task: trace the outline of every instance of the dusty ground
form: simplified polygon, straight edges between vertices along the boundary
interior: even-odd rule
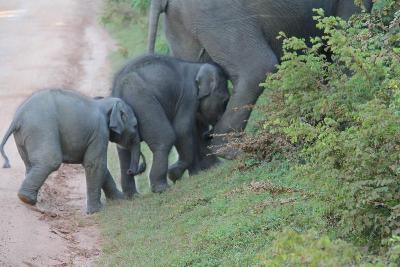
[[[101,0],[37,0],[33,1],[23,0],[0,0],[0,136],[4,134],[18,105],[34,91],[42,88],[61,87],[73,88],[89,95],[105,95],[109,86],[110,68],[106,57],[112,46],[112,42],[104,30],[98,25],[97,20]],[[0,266],[86,266],[91,265],[100,252],[99,247],[101,240],[93,217],[85,215],[85,179],[81,166],[64,166],[49,178],[41,191],[38,205],[34,208],[26,206],[19,201],[16,194],[24,176],[24,166],[17,152],[13,138],[10,138],[5,148],[12,165],[12,169],[0,169]]]

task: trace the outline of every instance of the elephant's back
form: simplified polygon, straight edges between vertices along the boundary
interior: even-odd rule
[[[332,15],[336,0],[299,0],[295,1],[291,0],[283,0],[279,1],[273,0],[264,0],[262,1],[242,1],[245,9],[250,17],[256,18],[258,23],[262,26],[264,32],[268,38],[274,38],[278,35],[279,31],[282,31],[289,35],[293,35],[301,37],[316,33],[315,22],[312,17],[316,14],[313,11],[314,8],[319,8],[324,9],[327,15]]]
[[[321,31],[316,28],[316,23],[313,18],[315,14],[313,10],[315,8],[320,8],[324,10],[326,15],[333,15],[335,7],[336,0],[305,0],[301,1],[285,0],[278,1],[270,0],[264,0],[262,1],[244,1],[249,14],[257,18],[257,24],[261,26],[263,34],[274,52],[280,57],[282,48],[282,41],[276,38],[279,34],[279,32],[283,32],[288,36],[295,36],[301,38],[320,35]]]
[[[185,63],[177,59],[168,56],[156,55],[146,55],[137,58],[127,63],[118,73],[115,77],[114,80],[113,96],[119,96],[121,89],[132,91],[134,91],[136,95],[142,96],[146,94],[164,97],[168,97],[172,87],[176,85],[177,81],[182,80],[180,65]]]
[[[21,104],[16,113],[16,115],[21,122],[25,124],[28,122],[33,123],[40,119],[47,120],[51,119],[54,114],[55,108],[55,102],[51,95],[51,90],[48,89],[44,90],[39,90],[33,94]]]
[[[255,34],[255,31],[259,31],[268,42],[276,53],[280,55],[281,47],[281,42],[275,39],[281,31],[290,36],[306,37],[321,34],[316,28],[312,8],[320,8],[324,9],[327,15],[332,15],[336,5],[337,0],[282,0],[278,1],[274,0],[221,0],[217,1],[211,0],[170,0],[172,6],[167,11],[169,20],[177,21],[187,29],[193,36],[197,36],[203,44],[207,38],[218,38],[224,40],[224,45],[241,35],[245,38],[250,34]],[[233,35],[232,39],[227,35]]]
[[[54,112],[55,108],[54,102],[49,93],[48,90],[41,90],[36,92],[24,101],[16,111],[15,120],[16,127],[17,131],[15,133],[15,140],[18,145],[24,145],[31,140],[35,141],[42,137],[46,131],[52,131],[57,125]]]
[[[193,76],[192,74],[184,71],[185,67],[196,63],[182,61],[172,57],[157,55],[145,55],[131,61],[120,70],[115,77],[112,93],[113,97],[120,97],[130,105],[137,114],[154,106],[159,105],[170,120],[172,120],[185,84],[183,83],[188,76]]]
[[[264,30],[269,31],[279,28],[281,31],[301,33],[304,29],[304,22],[308,23],[313,22],[312,16],[314,15],[312,8],[320,8],[324,9],[327,15],[332,15],[335,8],[337,0],[251,0],[221,0],[217,1],[213,0],[170,0],[167,12],[171,19],[178,20],[188,29],[191,29],[195,33],[199,28],[206,27],[210,29],[217,28],[222,26],[237,25],[248,23],[256,23],[262,26]]]
[[[62,132],[74,126],[79,127],[79,124],[84,124],[93,121],[92,117],[96,116],[93,101],[89,98],[71,90],[53,89],[39,90],[35,93],[24,102],[17,111],[18,121],[22,128],[36,127],[52,129],[57,129]]]

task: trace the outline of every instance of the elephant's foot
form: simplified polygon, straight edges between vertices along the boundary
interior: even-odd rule
[[[199,164],[201,170],[206,170],[211,168],[221,163],[221,160],[215,155],[208,155],[202,159],[201,160]]]
[[[120,191],[119,190],[115,190],[115,191],[104,194],[106,195],[106,199],[109,200],[115,201],[116,200],[121,200],[125,199],[125,198],[124,194]]]
[[[155,185],[152,185],[151,187],[151,191],[154,193],[161,193],[166,191],[169,187],[168,183],[166,182],[164,183],[159,183]]]
[[[11,165],[7,162],[6,161],[3,165],[3,168],[11,168]]]
[[[88,204],[87,207],[86,212],[87,214],[91,214],[101,211],[103,207],[103,206],[100,202],[98,203],[92,204]]]
[[[133,182],[133,184],[126,184],[122,186],[123,194],[123,198],[127,200],[130,200],[134,198],[134,196],[138,194],[138,192],[136,188],[136,186]]]
[[[35,199],[33,199],[25,195],[18,193],[18,196],[21,201],[27,204],[31,205],[35,205],[37,202],[37,200]]]
[[[27,204],[31,205],[35,205],[37,202],[37,192],[33,193],[31,193],[21,189],[18,193],[18,196],[21,201]]]
[[[177,180],[181,179],[186,169],[181,167],[176,164],[173,164],[168,170],[168,177],[174,184]]]
[[[123,195],[123,199],[128,200],[132,200],[135,196],[139,194],[137,191],[132,192],[134,191],[130,192],[124,192]]]
[[[188,167],[189,176],[197,175],[199,172],[207,170],[215,166],[219,165],[222,161],[215,155],[209,155],[211,156],[207,156],[200,160],[200,162],[194,163],[189,169]]]

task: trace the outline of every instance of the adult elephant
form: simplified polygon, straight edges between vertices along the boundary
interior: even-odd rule
[[[165,13],[165,32],[172,54],[180,59],[190,60],[213,61],[222,67],[232,81],[234,89],[225,113],[215,128],[215,133],[226,133],[244,130],[251,111],[248,107],[255,103],[262,91],[259,85],[265,78],[266,74],[274,71],[282,54],[282,42],[276,39],[279,32],[283,31],[289,36],[306,37],[320,35],[320,31],[316,29],[312,8],[322,8],[328,16],[334,15],[346,19],[360,10],[351,0],[219,0],[152,0],[150,12],[148,49],[150,53],[154,52],[158,21],[161,13]],[[364,0],[364,4],[367,10],[371,9],[372,0]],[[214,137],[213,144],[223,144],[223,139]],[[232,158],[236,153],[225,153],[225,158]]]

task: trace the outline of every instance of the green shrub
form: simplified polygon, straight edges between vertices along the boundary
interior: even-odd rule
[[[144,11],[148,9],[150,2],[150,0],[131,0],[132,4],[132,7],[139,10]]]
[[[117,42],[118,50],[110,55],[113,69],[117,70],[128,60],[139,55],[146,53],[148,26],[148,21],[147,14],[150,1],[148,0],[106,0],[101,19],[102,22]],[[162,54],[169,54],[169,48],[165,39],[162,34],[161,28],[156,43],[156,52]]]
[[[276,238],[269,249],[260,255],[261,261],[264,266],[316,266],[352,266],[360,264],[362,256],[360,252],[352,245],[341,240],[332,241],[328,236],[321,236],[315,232],[309,231],[303,234],[298,233],[292,230],[285,230],[282,232],[278,232],[275,236]]]
[[[388,245],[389,244],[388,258],[390,262],[397,265],[398,267],[400,264],[400,235],[396,235],[389,239]]]
[[[299,159],[294,168],[295,175],[323,180],[334,179],[340,181],[347,192],[346,197],[337,199],[337,216],[341,219],[340,223],[343,236],[352,238],[361,244],[377,249],[390,237],[400,231],[400,60],[400,18],[399,3],[393,0],[377,0],[371,14],[363,13],[353,17],[347,22],[335,17],[324,17],[323,10],[316,10],[317,25],[324,33],[323,37],[307,40],[296,38],[287,38],[282,32],[284,55],[276,73],[269,75],[264,85],[268,102],[264,108],[267,118],[261,124],[259,132],[266,132],[285,136],[296,148]],[[330,51],[330,57],[320,51]]]

